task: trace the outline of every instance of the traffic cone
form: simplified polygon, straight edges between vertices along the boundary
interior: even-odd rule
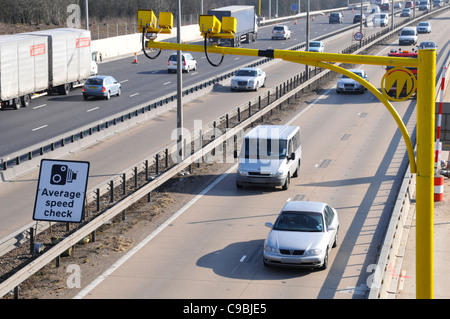
[[[136,51],[134,54],[135,58],[134,56],[134,61],[132,63],[134,64],[138,64]]]
[[[297,18],[295,21],[295,25],[297,25]]]

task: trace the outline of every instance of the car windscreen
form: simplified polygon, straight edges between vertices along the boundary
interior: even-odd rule
[[[310,42],[310,47],[319,47],[320,45],[320,43],[314,42]]]
[[[415,35],[415,32],[412,30],[403,30],[401,33],[401,35]]]
[[[361,72],[351,72],[353,73],[359,76],[359,77],[363,77]],[[348,76],[344,75],[342,75],[342,78],[350,78]]]
[[[287,153],[287,141],[274,138],[275,139],[254,139],[246,138],[244,141],[244,157],[247,159],[282,159],[286,157]]]
[[[275,223],[273,229],[275,230],[288,231],[311,232],[322,232],[324,228],[323,223],[322,215],[317,212],[312,212],[304,211],[306,212],[290,211],[285,211],[280,214]]]
[[[238,76],[257,76],[257,72],[253,70],[240,70],[235,74]]]

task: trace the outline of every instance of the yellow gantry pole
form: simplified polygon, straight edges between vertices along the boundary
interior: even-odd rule
[[[435,84],[434,82],[436,70],[436,50],[430,49],[426,49],[418,51],[418,62],[419,62],[417,74],[418,79],[417,104],[417,164],[416,187],[416,299],[430,299],[434,298],[434,242],[433,238],[434,202],[434,158],[435,118]]]

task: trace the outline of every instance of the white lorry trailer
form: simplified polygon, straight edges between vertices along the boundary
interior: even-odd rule
[[[17,109],[28,106],[34,97],[53,92],[65,95],[74,87],[82,85],[87,78],[98,73],[98,67],[91,51],[91,42],[90,31],[79,29],[62,28],[49,30],[0,36],[0,108],[9,107]]]
[[[231,5],[233,6],[228,6],[209,10],[207,15],[214,15],[221,22],[223,17],[232,17],[236,18],[237,22],[235,37],[232,39],[212,39],[212,42],[218,42],[218,41],[226,43],[233,47],[239,47],[243,41],[248,43],[256,41],[257,37],[258,27],[258,19],[255,10],[254,6]]]

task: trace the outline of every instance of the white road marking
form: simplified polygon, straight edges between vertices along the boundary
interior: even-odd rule
[[[247,255],[243,255],[243,256],[240,260],[241,263],[245,260],[246,256]]]
[[[195,203],[205,194],[208,192],[219,183],[232,172],[237,169],[238,164],[234,164],[230,169],[220,176],[212,183],[205,188],[196,196],[181,209],[170,218],[163,223],[158,228],[126,254],[108,269],[104,272],[91,283],[79,292],[73,299],[80,299],[85,296],[118,268],[123,264],[155,237],[163,230]]]
[[[129,81],[127,78],[126,80],[120,81],[120,83],[124,83]]]
[[[132,94],[128,97],[133,97],[139,94],[140,93],[135,93],[133,94]]]
[[[93,108],[86,111],[89,112],[93,111],[97,109],[99,109],[99,107],[94,107],[96,108]]]
[[[44,128],[48,126],[49,125],[45,125],[32,129],[32,131],[36,131]]]
[[[48,104],[44,104],[40,105],[33,107],[33,109],[38,109],[43,107],[47,105]]]
[[[171,83],[171,81],[163,83],[163,85],[167,85]]]

